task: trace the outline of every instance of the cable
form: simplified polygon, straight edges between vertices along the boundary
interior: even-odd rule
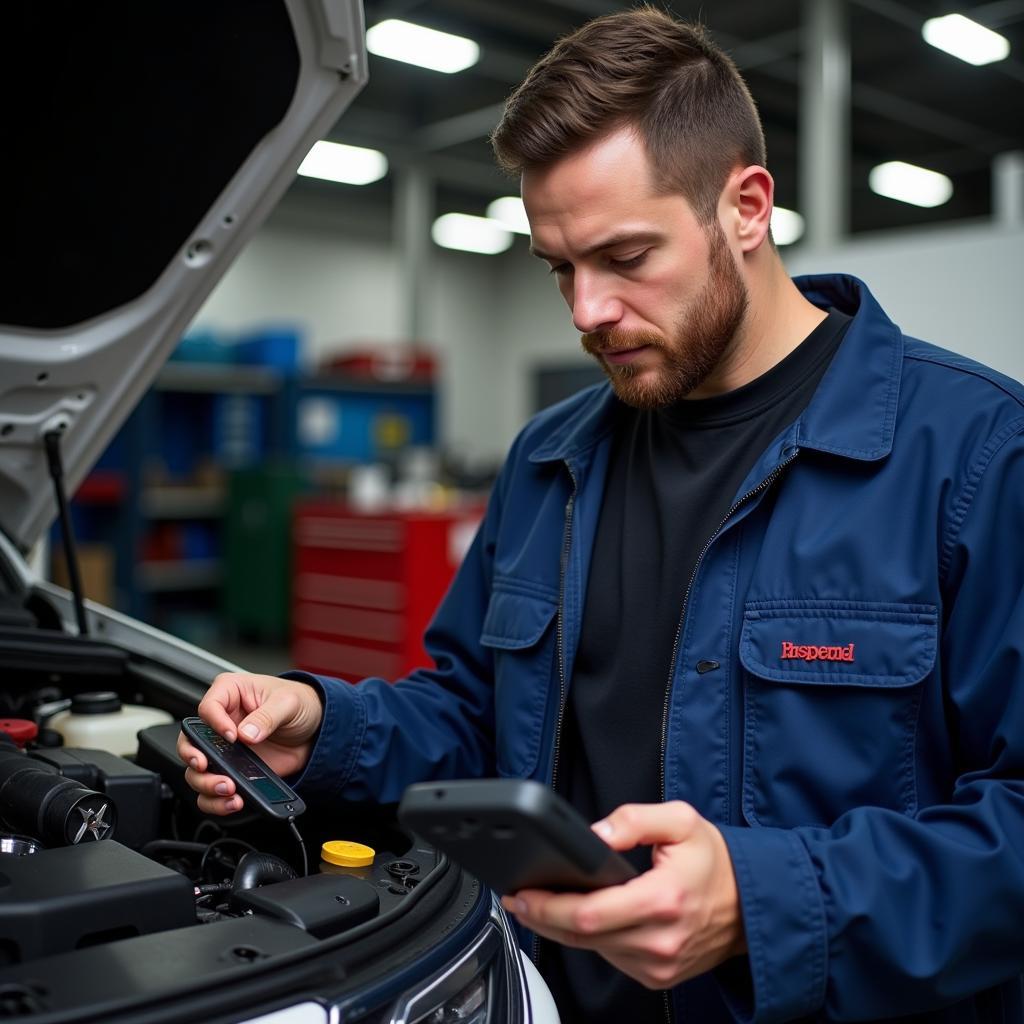
[[[232,844],[242,847],[246,850],[255,852],[255,847],[248,843],[232,837],[222,837],[209,844],[200,861],[199,870],[199,876],[201,880],[205,876],[207,862],[212,851],[218,846]]]
[[[308,876],[308,863],[306,847],[296,825],[294,816],[287,819],[288,825],[299,844],[302,853],[303,877]]]

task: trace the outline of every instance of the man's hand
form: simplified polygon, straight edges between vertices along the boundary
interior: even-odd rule
[[[652,869],[629,882],[586,894],[558,894],[530,889],[502,899],[503,905],[529,930],[568,946],[594,950],[628,976],[650,989],[665,989],[707,971],[746,950],[736,882],[726,844],[719,830],[685,802],[623,805],[592,828],[612,847],[620,851],[647,844],[654,845]]]
[[[322,717],[322,706],[318,692],[311,685],[272,676],[222,672],[215,679],[198,707],[199,716],[229,742],[239,740],[249,746],[279,775],[286,776],[299,771],[307,763]],[[238,811],[244,806],[232,780],[224,776],[209,774],[206,756],[182,735],[178,736],[177,749],[179,757],[189,766],[185,773],[186,782],[199,794],[197,805],[205,813],[223,815]]]

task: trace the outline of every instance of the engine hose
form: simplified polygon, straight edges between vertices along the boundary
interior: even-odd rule
[[[231,883],[232,891],[251,889],[264,885],[295,879],[298,874],[283,860],[273,855],[259,852],[248,852],[241,858],[235,870]]]

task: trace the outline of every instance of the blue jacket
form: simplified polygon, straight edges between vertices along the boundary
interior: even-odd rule
[[[663,798],[685,800],[722,828],[739,885],[749,956],[673,990],[676,1021],[870,1020],[911,1015],[914,1022],[1024,1021],[1024,555],[1024,388],[990,369],[902,334],[856,278],[818,275],[797,282],[810,301],[854,315],[845,340],[805,412],[759,458],[689,581],[672,678],[665,683]],[[322,678],[326,718],[300,786],[322,797],[395,801],[412,780],[497,774],[551,781],[556,767],[561,716],[579,637],[590,557],[606,474],[614,396],[601,384],[538,415],[519,434],[493,492],[485,520],[426,637],[436,664],[392,685],[374,678],[353,686]],[[720,662],[718,671],[696,672],[701,659]]]

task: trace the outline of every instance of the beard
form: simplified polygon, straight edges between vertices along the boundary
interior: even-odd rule
[[[722,361],[744,320],[749,302],[747,289],[737,269],[721,227],[716,220],[709,231],[708,279],[702,290],[678,317],[671,338],[650,330],[612,330],[583,334],[581,340],[584,350],[595,357],[609,379],[617,397],[626,404],[641,409],[655,409],[683,399],[702,383]],[[633,363],[613,364],[602,357],[601,350],[626,351],[647,345],[661,354],[660,365],[654,369]]]

